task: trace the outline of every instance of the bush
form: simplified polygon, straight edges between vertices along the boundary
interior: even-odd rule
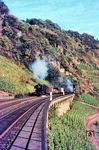
[[[49,53],[53,56],[54,54],[54,57],[57,52],[57,48],[51,47],[53,48],[51,48]]]
[[[92,68],[88,65],[90,64],[86,64],[80,63],[79,65],[78,63],[78,68],[81,69],[86,70],[90,70]]]
[[[49,65],[48,76],[46,77],[46,81],[47,80],[55,87],[57,87],[60,81],[60,78],[61,76],[59,71],[58,68],[55,67],[51,65]]]
[[[5,14],[6,13],[7,15],[9,11],[8,7],[5,5],[5,3],[0,0],[0,15]]]
[[[68,61],[68,57],[63,54],[61,54],[61,65],[64,67],[65,71],[69,71],[69,67],[66,65],[66,61]]]

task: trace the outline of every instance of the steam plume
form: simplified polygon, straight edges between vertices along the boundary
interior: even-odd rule
[[[73,84],[71,80],[67,78],[68,79],[66,79],[61,83],[61,87],[63,87],[66,92],[73,92],[74,88],[73,89]]]
[[[68,79],[66,80],[67,84],[67,90],[70,90],[68,91],[73,92],[73,82],[72,84],[71,80]]]
[[[36,60],[35,62],[30,65],[30,69],[33,73],[34,76],[38,79],[45,79],[45,78],[48,74],[48,63],[44,60]]]

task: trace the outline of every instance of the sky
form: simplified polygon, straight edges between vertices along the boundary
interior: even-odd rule
[[[54,22],[58,24],[62,29],[69,30],[77,31],[81,33],[87,33],[92,35],[99,39],[99,0],[3,0],[9,8],[10,9],[10,13],[21,19],[32,18],[42,19],[44,20],[49,19]]]

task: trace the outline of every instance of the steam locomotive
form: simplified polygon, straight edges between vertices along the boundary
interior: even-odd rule
[[[35,93],[33,93],[37,96],[45,95],[49,94],[48,89],[49,87],[46,85],[37,84],[35,87]]]
[[[61,88],[65,89],[64,90],[65,95],[66,94],[70,94],[74,93],[75,86],[73,85],[72,89],[70,88],[71,89],[68,88],[64,85],[60,85],[57,89],[53,89],[53,88],[46,85],[37,84],[35,87],[35,91],[34,95],[38,96],[45,95],[49,95],[52,90],[53,92],[53,94],[58,94],[56,93],[61,94],[62,93]]]

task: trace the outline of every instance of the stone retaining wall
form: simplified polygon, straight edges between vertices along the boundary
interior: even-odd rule
[[[75,94],[72,94],[70,95],[65,96],[67,95],[63,96],[62,96],[51,101],[49,105],[49,107],[48,111],[52,106],[57,105],[57,110],[58,114],[56,115],[61,116],[65,113],[65,112],[69,110],[72,104],[73,100],[75,96]],[[49,110],[47,113],[46,129],[47,133],[48,131],[48,114]]]
[[[74,94],[70,94],[72,95],[62,96],[60,97],[55,99],[52,101],[51,102],[49,106],[49,110],[51,106],[56,105],[57,105],[57,110],[58,114],[56,115],[60,116],[64,114],[62,113],[64,113],[71,108],[69,107],[71,106],[75,95]]]

